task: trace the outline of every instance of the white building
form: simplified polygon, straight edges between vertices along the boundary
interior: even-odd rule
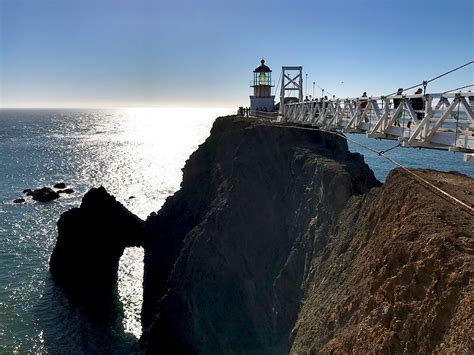
[[[274,96],[271,95],[271,89],[274,85],[271,80],[271,69],[265,65],[265,62],[262,58],[261,65],[254,70],[254,77],[252,82],[250,86],[254,88],[254,95],[250,97],[250,105],[251,113],[254,114],[258,111],[262,111],[273,112],[274,108]]]

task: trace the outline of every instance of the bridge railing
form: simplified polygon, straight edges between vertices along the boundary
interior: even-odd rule
[[[272,120],[277,120],[279,116],[278,112],[274,112],[262,111],[259,110],[255,111],[255,117],[260,118]]]
[[[465,92],[463,93],[438,93],[422,95],[397,95],[382,97],[366,97],[304,101],[286,105],[285,114],[280,121],[289,122],[352,133],[366,133],[370,138],[398,139],[403,146],[443,148],[456,151],[474,152],[474,93]]]

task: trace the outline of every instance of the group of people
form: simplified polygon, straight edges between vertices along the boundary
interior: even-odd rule
[[[414,97],[409,99],[411,105],[417,116],[418,121],[423,119],[424,104],[424,100],[422,96]],[[361,109],[364,110],[368,103],[367,93],[365,91],[359,100]],[[399,127],[401,126],[401,121],[403,114],[402,115],[403,109],[397,116],[395,120],[395,125]],[[402,101],[402,98],[393,98],[393,108],[396,109]],[[401,96],[404,90],[403,88],[399,88],[396,93],[396,96]],[[414,93],[414,95],[421,95],[423,92],[421,88],[418,88]],[[407,124],[407,128],[411,128],[412,122],[410,119]]]
[[[238,115],[242,117],[249,117],[250,112],[250,108],[249,107],[245,107],[245,108],[241,106],[241,107],[238,108]]]
[[[318,106],[322,109],[324,106],[324,101],[327,101],[328,99],[328,97],[326,96],[322,97],[319,99],[310,96],[306,96],[304,100],[306,102],[316,102]]]
[[[418,120],[423,119],[424,104],[424,100],[421,94],[423,92],[421,88],[418,88],[414,93],[414,95],[420,95],[419,97],[414,97],[409,99],[412,107],[416,114]],[[328,100],[327,95],[319,99],[315,98],[311,98],[310,96],[306,96],[304,100],[306,102],[312,101],[312,102],[316,101],[321,108],[323,107],[323,103]],[[362,96],[359,99],[361,111],[367,107],[368,99],[367,92],[363,92]],[[393,108],[396,109],[399,105],[403,98],[393,98]],[[401,126],[402,114],[402,110],[397,116],[395,123],[396,126]],[[402,95],[404,90],[403,88],[398,88],[396,95],[398,96]],[[412,122],[410,119],[407,124],[407,128],[411,128]],[[366,116],[365,120],[368,122],[368,118]]]
[[[409,99],[410,102],[413,109],[414,110],[418,120],[422,120],[423,118],[424,104],[424,100],[422,96],[414,97]],[[398,107],[402,100],[401,98],[393,98],[393,108],[395,109]],[[400,122],[402,117],[402,110],[397,116],[395,121],[395,125],[399,127],[401,126]],[[403,88],[398,88],[396,95],[400,97],[403,93]],[[414,93],[414,95],[421,95],[423,92],[421,88],[418,88]],[[407,128],[411,128],[412,122],[410,119],[407,124]]]
[[[413,109],[415,112],[418,120],[423,120],[424,104],[424,99],[422,95],[423,91],[422,88],[417,88],[413,95],[419,95],[421,96],[409,98],[409,100]],[[322,109],[324,102],[328,100],[327,95],[319,99],[310,96],[306,96],[304,100],[306,102],[316,102]],[[367,107],[368,99],[367,92],[363,92],[362,96],[359,99],[360,107],[363,111]],[[238,115],[244,117],[249,117],[250,113],[250,107],[239,107],[238,111]],[[401,127],[401,123],[403,115],[404,109],[397,115],[397,117],[395,120],[395,126]],[[395,111],[400,104],[403,98],[393,98],[393,108]],[[469,96],[469,102],[470,106],[474,108],[474,96]],[[403,88],[399,88],[396,93],[396,96],[400,96],[403,95],[404,89]],[[256,111],[267,112],[267,107],[256,108]],[[410,118],[407,124],[407,128],[410,128],[412,124],[412,120]],[[368,122],[367,116],[365,121]]]

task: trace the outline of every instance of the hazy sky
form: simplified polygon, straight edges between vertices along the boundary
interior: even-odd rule
[[[392,0],[243,1],[84,0],[0,0],[0,107],[98,107],[129,106],[224,106],[248,105],[249,85],[253,71],[263,56],[273,71],[273,80],[278,80],[282,65],[302,65],[308,76],[308,94],[312,93],[312,81],[340,97],[357,96],[364,90],[371,95],[387,94],[399,87],[406,87],[474,59],[474,0]],[[474,83],[474,65],[429,86],[429,91],[441,91]]]

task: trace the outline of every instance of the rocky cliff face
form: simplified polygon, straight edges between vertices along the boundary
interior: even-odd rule
[[[324,251],[337,217],[351,196],[366,193],[371,187],[379,185],[360,155],[349,152],[343,139],[318,132],[264,126],[237,119],[217,119],[209,138],[189,159],[184,169],[184,176],[180,191],[168,199],[161,210],[147,220],[147,233],[145,243],[145,267],[143,321],[146,330],[142,341],[148,352],[161,351],[165,353],[288,353],[290,346],[288,336],[295,322],[312,273],[312,260]]]
[[[338,219],[337,225],[324,252],[311,261],[312,276],[305,301],[291,335],[292,347],[291,352],[296,354],[325,353],[423,353],[472,353],[474,349],[474,282],[472,277],[474,269],[474,216],[436,194],[399,169],[391,173],[383,187],[365,195],[352,197]],[[465,176],[429,171],[416,171],[423,177],[474,207],[474,180]]]
[[[80,208],[67,211],[58,222],[59,236],[50,264],[55,281],[80,294],[85,289],[94,297],[94,288],[114,283],[119,258],[125,246],[145,244],[144,302],[142,312],[144,331],[141,342],[148,353],[262,354],[367,353],[474,353],[474,280],[474,216],[431,191],[401,170],[394,170],[382,187],[359,155],[348,152],[345,140],[325,133],[262,125],[248,120],[221,118],[215,122],[210,136],[187,161],[180,191],[168,199],[161,210],[143,222],[129,212],[102,189],[94,189],[86,195]],[[416,173],[474,207],[474,180],[463,175],[422,170]]]

